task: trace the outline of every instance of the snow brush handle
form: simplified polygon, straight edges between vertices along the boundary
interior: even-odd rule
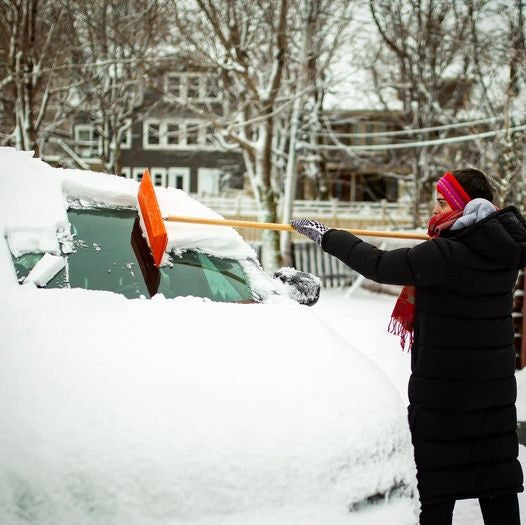
[[[201,224],[245,228],[265,229],[285,231],[295,231],[291,225],[287,224],[235,220],[227,219],[215,219],[170,215],[163,218],[168,221],[197,224]],[[409,239],[428,240],[428,235],[411,232],[403,232],[385,231],[367,230],[338,228],[347,231],[359,236]]]

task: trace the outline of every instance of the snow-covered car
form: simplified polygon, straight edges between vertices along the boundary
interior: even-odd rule
[[[144,253],[144,239],[136,220],[138,182],[107,174],[53,168],[28,153],[0,147],[0,288],[3,292],[0,325],[0,523],[77,524],[241,524],[348,523],[364,504],[396,494],[410,505],[414,491],[414,467],[404,408],[395,388],[378,368],[334,333],[309,308],[289,298],[299,290],[289,269],[273,280],[263,272],[252,250],[232,228],[169,223],[167,253],[161,270],[152,269]],[[218,216],[179,190],[158,188],[157,195],[163,214]]]

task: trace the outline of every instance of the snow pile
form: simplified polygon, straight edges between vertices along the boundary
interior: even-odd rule
[[[370,362],[339,339],[307,309],[291,302],[268,305],[231,305],[193,299],[127,300],[117,294],[79,290],[40,290],[20,286],[18,295],[10,294],[9,309],[2,314],[3,344],[0,377],[0,523],[22,524],[29,515],[38,523],[86,523],[89,518],[98,523],[179,523],[239,513],[279,514],[285,524],[290,511],[312,506],[345,517],[349,505],[413,480],[412,461],[404,409],[393,386]]]
[[[57,523],[131,525],[198,523],[204,525],[253,523],[292,524],[351,523],[360,512],[349,514],[349,507],[377,494],[414,488],[414,468],[404,406],[387,376],[318,319],[314,311],[288,300],[249,305],[216,303],[198,298],[131,300],[115,293],[77,289],[44,289],[18,285],[7,243],[0,240],[0,283],[4,300],[1,314],[0,397],[0,523],[52,525]],[[0,179],[0,230],[21,253],[52,245],[69,230],[66,211],[67,204],[135,207],[136,182],[97,173],[53,169],[28,155],[1,148],[0,159],[5,169]],[[234,230],[175,225],[169,227],[170,244],[181,248],[196,247],[242,258],[252,254]],[[213,213],[178,191],[158,190],[163,213]]]

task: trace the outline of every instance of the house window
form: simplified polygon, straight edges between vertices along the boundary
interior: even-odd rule
[[[171,73],[166,76],[165,86],[166,93],[175,97],[189,100],[202,101],[216,101],[220,99],[220,93],[218,85],[218,80],[216,76],[209,73]]]
[[[174,122],[173,120],[167,121],[151,120],[145,121],[143,131],[143,149],[186,149],[209,148],[213,145],[211,140],[206,138],[207,131],[205,122],[193,119],[181,120]]]
[[[200,126],[198,122],[187,121],[185,129],[186,143],[188,145],[195,145],[199,144],[199,136]]]
[[[131,130],[132,126],[132,122],[131,119],[126,119],[125,124],[122,126],[126,128],[125,129],[122,135],[121,139],[120,148],[123,149],[130,149],[132,144],[132,134]]]
[[[178,74],[167,74],[167,80],[166,91],[171,95],[178,97],[182,97],[181,80],[181,76]]]
[[[152,167],[150,171],[151,176],[153,184],[156,186],[166,187],[166,177],[167,169],[165,168]]]
[[[77,128],[77,133],[76,140],[80,142],[92,142],[93,140],[93,135],[94,131],[92,127],[88,128],[85,127],[81,129]]]
[[[186,76],[186,97],[189,99],[197,99],[202,98],[200,95],[200,84],[201,76]]]
[[[179,124],[173,123],[166,123],[166,134],[165,132],[166,140],[166,145],[176,145],[180,144],[180,129]]]
[[[213,146],[215,145],[214,138],[214,129],[213,127],[209,125],[205,127],[205,145],[209,146]]]
[[[146,124],[146,133],[147,143],[151,145],[157,145],[161,144],[160,137],[160,123],[156,122],[150,122]]]
[[[168,168],[167,185],[175,188],[180,189],[186,192],[190,192],[190,168],[184,167],[171,167],[173,168]]]
[[[219,89],[218,85],[217,78],[213,76],[206,76],[204,80],[205,80],[205,92],[204,94],[206,99],[210,100],[214,100],[219,98]]]
[[[98,156],[100,149],[100,138],[94,125],[78,125],[74,127],[75,149],[77,154],[84,158],[92,158]]]
[[[132,176],[131,178],[138,181],[139,182],[142,180],[143,174],[146,168],[144,167],[136,167],[132,168]]]

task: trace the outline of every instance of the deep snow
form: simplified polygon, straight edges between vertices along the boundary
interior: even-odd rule
[[[407,383],[410,372],[410,355],[401,349],[398,337],[392,335],[387,332],[387,326],[396,300],[395,296],[370,292],[361,288],[347,298],[347,290],[335,289],[322,290],[319,301],[313,308],[319,316],[345,339],[349,341],[382,369],[396,386],[402,400],[407,405]],[[463,500],[456,503],[454,515],[454,525],[483,525],[477,500]],[[526,421],[526,368],[516,373],[518,386],[517,405],[518,420]],[[522,523],[526,523],[526,493],[522,492],[519,496]],[[389,523],[398,524],[408,519],[408,515],[402,511],[393,515]],[[526,474],[526,446],[520,445],[520,460]]]
[[[3,296],[0,319],[0,523],[148,525],[260,523],[282,525],[369,523],[396,512],[397,522],[410,525],[414,519],[412,502],[406,498],[349,513],[348,507],[403,482],[409,491],[414,487],[414,468],[402,401],[384,373],[319,320],[314,311],[276,294],[262,304],[222,304],[192,297],[172,299],[130,300],[111,292],[77,289],[39,289],[32,283],[19,285],[10,256],[37,251],[60,255],[70,240],[66,209],[68,205],[134,206],[138,183],[107,175],[75,170],[56,170],[27,154],[0,147],[0,286]],[[169,243],[179,249],[197,248],[208,253],[243,259],[254,254],[233,229],[173,224],[169,229]],[[215,214],[176,190],[158,191],[162,212],[210,216]]]
[[[408,500],[395,498],[348,514],[349,493],[356,498],[384,488],[398,476],[415,481],[404,412],[410,358],[386,329],[395,298],[361,291],[348,298],[343,290],[323,290],[320,301],[312,310],[276,296],[262,305],[217,304],[197,298],[130,300],[112,293],[80,290],[39,290],[32,284],[18,285],[6,242],[0,242],[0,286],[3,296],[0,319],[0,504],[0,517],[7,523],[133,524],[264,525],[415,524],[414,509]],[[3,174],[0,180],[0,234],[7,237],[12,254],[39,251],[58,254],[68,235],[66,204],[94,205],[104,200],[115,206],[135,206],[137,182],[76,170],[54,170],[30,155],[0,147]],[[208,252],[244,258],[254,255],[233,230],[170,224],[170,245],[183,249],[198,247]],[[174,190],[158,192],[163,212],[217,216]],[[455,523],[469,525],[481,523],[476,502],[458,502]],[[526,419],[526,373],[517,373],[519,419]],[[526,520],[526,500],[521,494],[521,516]],[[231,337],[232,346],[218,346],[223,337]],[[521,461],[526,464],[526,448],[521,446]],[[182,501],[175,509],[169,501]],[[391,457],[394,446],[401,452]]]

